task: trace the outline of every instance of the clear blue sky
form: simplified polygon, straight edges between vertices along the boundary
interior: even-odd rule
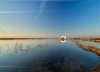
[[[100,37],[100,4],[100,0],[0,0],[0,37],[58,37],[62,35],[66,35],[69,37]]]

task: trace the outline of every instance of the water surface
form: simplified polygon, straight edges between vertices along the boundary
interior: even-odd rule
[[[64,41],[64,43],[58,39],[44,39],[40,40],[0,40],[0,72],[95,72],[95,70],[98,70],[100,68],[99,61],[99,55],[91,51],[84,48],[85,47],[81,48],[81,45],[77,44],[76,43],[75,41],[68,40]],[[94,44],[96,48],[95,49],[99,48],[99,43],[97,44],[95,43],[79,41],[80,43],[81,44],[87,44],[89,46],[93,46],[93,44]],[[96,71],[97,72],[99,71]]]

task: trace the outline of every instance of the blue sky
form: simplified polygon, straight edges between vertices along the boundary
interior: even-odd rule
[[[100,0],[1,0],[0,3],[0,37],[58,37],[62,35],[66,35],[69,37],[99,37],[100,35],[100,15]]]

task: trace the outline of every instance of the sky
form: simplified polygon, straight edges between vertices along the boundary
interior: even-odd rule
[[[100,37],[100,0],[0,0],[0,37],[33,37],[35,38],[44,37],[42,38],[47,37],[45,38],[52,37],[60,37],[61,35],[65,35],[68,37]]]

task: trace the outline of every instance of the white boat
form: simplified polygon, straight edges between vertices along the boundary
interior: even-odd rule
[[[60,39],[62,40],[66,40],[66,36],[64,35],[65,36],[61,36]]]

